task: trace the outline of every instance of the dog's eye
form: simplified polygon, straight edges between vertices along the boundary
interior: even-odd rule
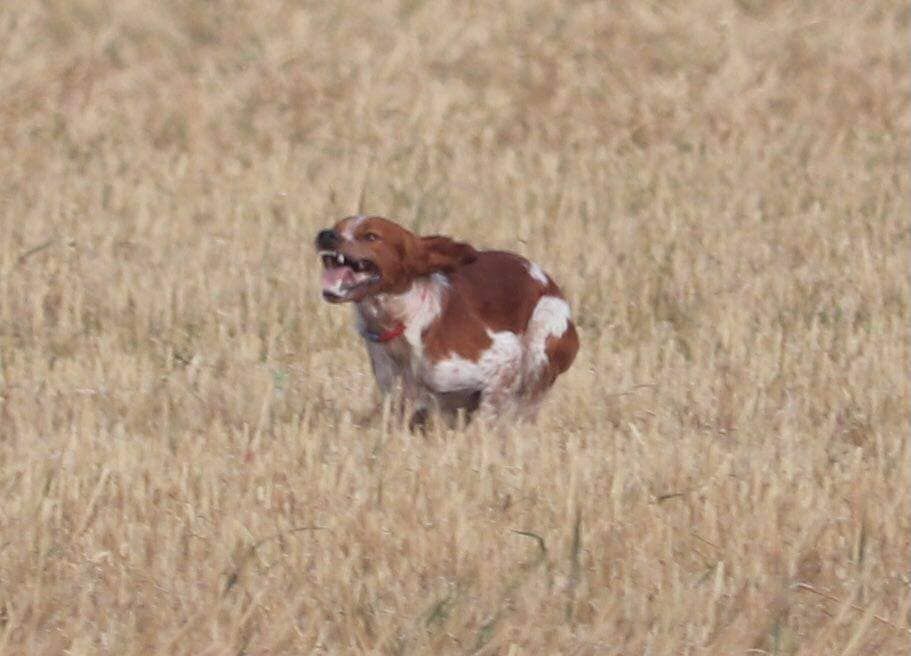
[[[377,241],[381,238],[376,233],[370,232],[368,232],[363,235],[362,239],[371,242]]]

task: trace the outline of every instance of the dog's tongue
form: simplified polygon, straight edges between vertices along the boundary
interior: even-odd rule
[[[339,292],[344,287],[353,285],[356,281],[354,271],[349,267],[343,266],[324,269],[322,276],[322,285],[324,290]]]

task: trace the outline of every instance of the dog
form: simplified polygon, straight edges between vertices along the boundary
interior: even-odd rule
[[[543,395],[573,362],[580,344],[569,306],[555,282],[540,266],[512,252],[476,249],[470,245],[444,236],[419,236],[392,221],[380,217],[359,215],[346,218],[316,236],[316,250],[323,263],[322,296],[329,303],[353,303],[359,332],[365,342],[376,381],[384,396],[400,389],[401,404],[415,410],[409,421],[410,429],[422,428],[433,410],[451,420],[463,409],[469,419],[475,411],[490,418],[506,416],[535,419]]]

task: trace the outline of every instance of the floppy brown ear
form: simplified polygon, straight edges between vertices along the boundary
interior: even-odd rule
[[[441,236],[421,237],[418,241],[418,251],[413,264],[414,273],[419,276],[426,275],[439,271],[449,272],[460,266],[473,262],[477,257],[478,253],[471,245],[461,242],[457,242],[447,237]]]

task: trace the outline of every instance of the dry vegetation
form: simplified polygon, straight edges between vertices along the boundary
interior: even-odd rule
[[[0,653],[7,654],[617,654],[896,654],[906,652],[911,624],[907,331],[909,322],[908,9],[903,2],[704,0],[696,2],[242,2],[9,0],[0,13]],[[314,231],[361,206],[423,229],[522,251],[556,274],[574,307],[584,345],[573,369],[559,381],[536,426],[480,426],[417,437],[366,415],[377,399],[348,311],[318,300]]]

